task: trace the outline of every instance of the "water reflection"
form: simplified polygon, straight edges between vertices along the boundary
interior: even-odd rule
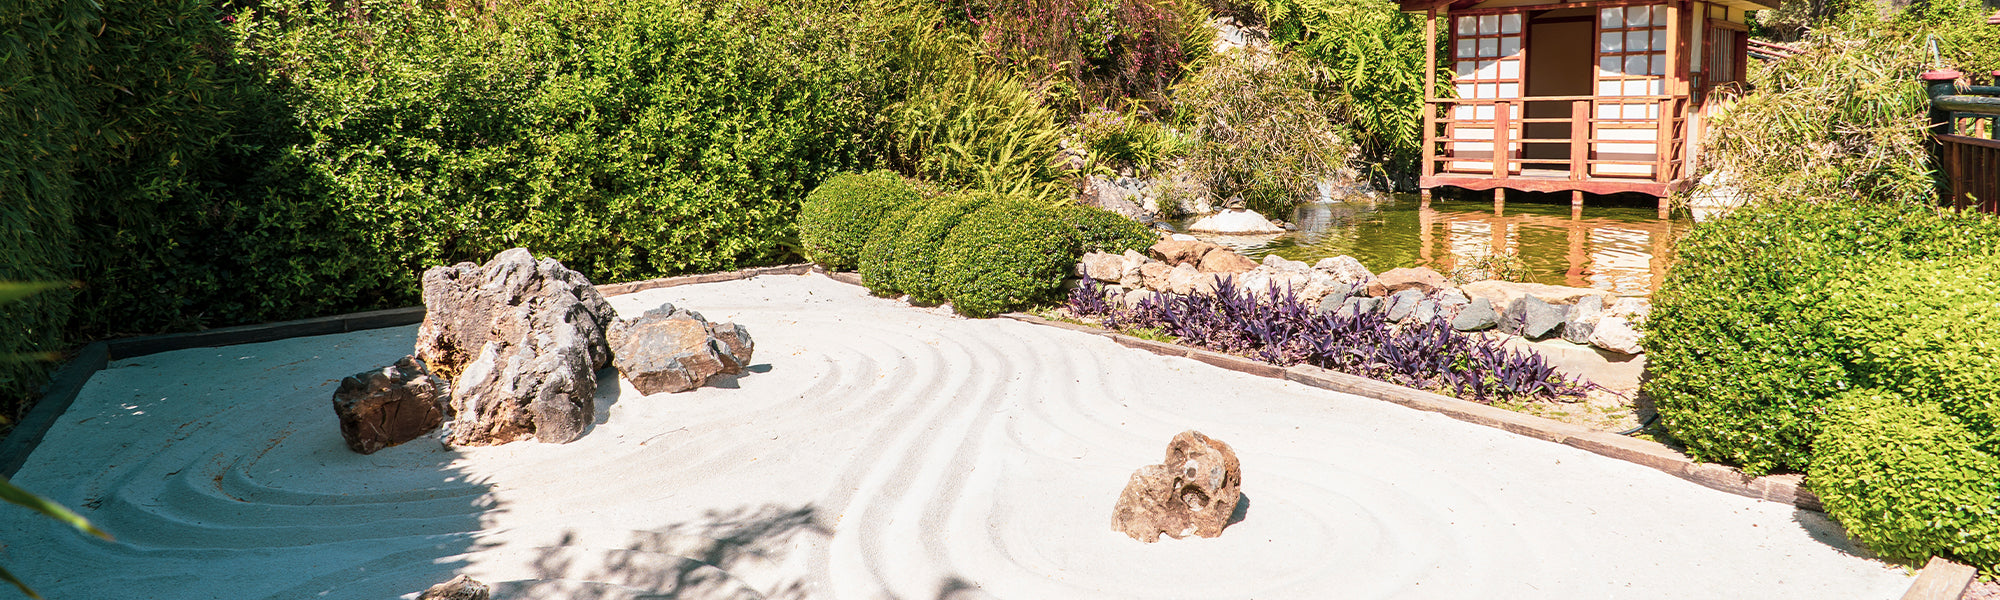
[[[1527,266],[1531,282],[1601,289],[1623,295],[1645,295],[1657,288],[1664,274],[1673,234],[1692,225],[1683,219],[1660,220],[1654,206],[1588,206],[1577,215],[1565,204],[1511,202],[1497,215],[1490,202],[1437,200],[1425,209],[1414,196],[1400,196],[1301,205],[1293,214],[1297,232],[1271,236],[1198,236],[1260,258],[1268,253],[1307,262],[1342,254],[1354,256],[1376,272],[1406,266],[1427,266],[1446,273],[1478,258],[1499,253],[1515,253]]]

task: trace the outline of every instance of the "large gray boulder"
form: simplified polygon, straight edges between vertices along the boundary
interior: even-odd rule
[[[1493,308],[1489,299],[1481,297],[1475,299],[1450,320],[1453,328],[1459,331],[1476,331],[1494,328],[1498,324],[1500,316]]]
[[[1423,301],[1426,296],[1424,292],[1416,289],[1404,289],[1388,296],[1385,300],[1387,304],[1387,321],[1394,323],[1398,323],[1411,316],[1419,303]]]
[[[428,269],[423,276],[426,315],[417,335],[416,356],[452,384],[450,406],[455,415],[446,443],[466,446],[493,445],[530,439],[550,443],[570,442],[580,436],[594,413],[595,371],[607,365],[612,355],[604,334],[616,313],[585,277],[552,259],[537,260],[524,248],[503,251],[484,266],[468,263]]]
[[[368,454],[418,438],[437,428],[444,420],[450,386],[445,381],[431,374],[424,364],[413,356],[406,356],[389,367],[358,373],[343,379],[334,393],[332,401],[343,438],[349,448],[357,453]]]
[[[608,334],[615,354],[614,363],[621,374],[642,394],[668,393],[688,391],[704,385],[717,376],[742,374],[754,351],[754,343],[746,329],[734,323],[711,323],[698,313],[663,305],[633,319],[615,321]]]

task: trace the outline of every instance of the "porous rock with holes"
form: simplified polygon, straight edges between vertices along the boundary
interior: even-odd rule
[[[1219,537],[1233,515],[1241,497],[1241,471],[1237,456],[1228,444],[1190,429],[1176,435],[1168,445],[1163,463],[1143,466],[1134,472],[1114,508],[1113,529],[1142,542],[1155,543],[1161,533],[1177,539],[1192,535],[1207,538]]]

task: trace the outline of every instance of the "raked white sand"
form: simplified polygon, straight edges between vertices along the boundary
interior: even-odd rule
[[[117,362],[95,376],[14,481],[81,510],[119,538],[116,544],[87,539],[10,507],[0,521],[0,562],[51,598],[404,598],[460,572],[496,585],[499,598],[826,598],[830,599],[1283,598],[1895,598],[1911,581],[1902,570],[1861,556],[1822,515],[1703,488],[1646,468],[1393,405],[1125,349],[1099,337],[1000,319],[970,320],[868,296],[859,289],[810,274],[654,290],[610,299],[627,316],[667,302],[746,325],[757,342],[753,372],[721,387],[642,397],[608,370],[601,376],[596,425],[577,442],[447,450],[428,438],[363,457],[343,447],[328,401],[340,377],[388,363],[412,350],[414,327],[166,353]],[[1192,428],[1233,444],[1241,459],[1247,510],[1220,538],[1139,543],[1109,529],[1110,509],[1133,468],[1160,460],[1168,438]]]

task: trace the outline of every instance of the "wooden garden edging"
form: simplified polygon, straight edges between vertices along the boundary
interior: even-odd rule
[[[265,342],[297,337],[344,333],[421,323],[425,308],[418,306],[180,333],[107,340],[87,344],[43,387],[43,396],[0,444],[0,477],[12,477],[76,397],[90,377],[113,361],[175,350]],[[715,273],[689,275],[595,286],[601,295],[614,296],[652,289],[745,279],[762,275],[803,275],[813,268],[804,263]]]

